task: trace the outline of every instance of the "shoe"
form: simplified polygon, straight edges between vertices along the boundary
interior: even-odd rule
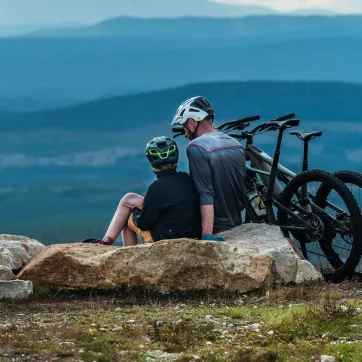
[[[108,237],[103,240],[101,240],[93,238],[82,240],[81,243],[98,244],[110,246],[111,245],[115,242],[114,241],[112,238]]]
[[[101,240],[93,238],[89,238],[89,239],[82,240],[81,243],[97,244],[98,244],[102,241]]]

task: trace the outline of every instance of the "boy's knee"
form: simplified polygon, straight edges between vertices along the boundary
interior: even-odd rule
[[[138,195],[134,193],[127,193],[123,198],[124,200],[128,200],[132,199]]]
[[[140,196],[134,193],[127,193],[127,194],[123,196],[123,197],[120,201],[120,206],[124,205],[125,204],[133,204],[133,202],[140,198]]]

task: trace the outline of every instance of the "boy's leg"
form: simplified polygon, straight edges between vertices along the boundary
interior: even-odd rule
[[[138,244],[137,236],[136,232],[132,230],[127,226],[123,229],[122,234],[122,236],[123,246],[127,247],[128,246],[134,246]]]
[[[132,211],[129,206],[138,207],[142,202],[144,197],[137,194],[132,193],[128,193],[120,201],[116,211],[106,233],[104,239],[108,237],[113,239],[115,241],[123,230],[127,228],[128,230],[127,223]],[[135,238],[137,243],[136,237],[133,238],[132,237],[130,232],[126,231],[126,236],[130,242],[134,242],[134,238]],[[136,245],[135,243],[130,245]]]

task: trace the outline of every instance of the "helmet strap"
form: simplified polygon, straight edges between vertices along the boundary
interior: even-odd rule
[[[188,131],[191,137],[191,140],[193,140],[198,137],[196,135],[198,129],[200,125],[200,122],[197,122],[197,125],[194,131],[192,132],[187,125],[184,125],[184,126]]]

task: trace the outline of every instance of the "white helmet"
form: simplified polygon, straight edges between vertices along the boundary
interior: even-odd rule
[[[194,97],[187,100],[183,103],[179,107],[173,120],[171,126],[184,124],[187,120],[191,118],[198,122],[202,121],[206,118],[213,120],[215,115],[212,107],[206,98],[201,96],[197,96],[199,97]]]

